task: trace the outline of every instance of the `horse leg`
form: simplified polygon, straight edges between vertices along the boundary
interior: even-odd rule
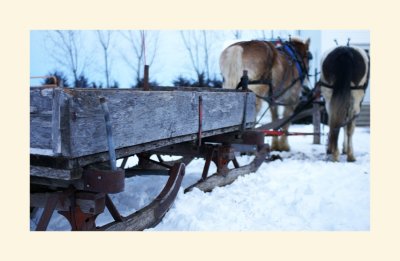
[[[330,103],[332,95],[332,90],[328,88],[322,87],[321,88],[321,93],[325,100],[325,108],[328,115],[328,122],[329,126],[331,126],[330,124],[331,114],[330,107]],[[328,155],[332,154],[332,149],[330,143],[331,138],[329,133],[327,140],[327,144],[328,144],[326,153]]]
[[[348,148],[348,134],[347,136],[348,131],[348,127],[347,124],[344,128],[344,133],[343,137],[344,135],[343,143],[342,154],[347,154]]]
[[[356,161],[356,159],[354,155],[352,140],[352,137],[354,133],[355,127],[355,121],[353,120],[346,126],[345,133],[345,137],[346,135],[348,140],[347,143],[347,160],[348,162],[352,162]]]
[[[280,149],[278,137],[274,136],[272,138],[271,150],[280,151]],[[272,122],[275,122],[278,118],[278,110],[277,106],[272,106],[270,107]]]
[[[339,157],[338,142],[338,138],[340,130],[340,128],[336,128],[330,127],[328,145],[328,153],[329,151],[332,155],[332,161],[336,162],[339,161]]]
[[[345,131],[345,138],[347,138],[347,144],[346,148],[347,160],[348,162],[352,162],[356,161],[354,154],[352,139],[353,133],[354,135],[355,126],[355,122],[354,115],[356,115],[360,113],[362,100],[365,94],[365,91],[361,90],[353,90],[352,93],[352,101],[351,106],[352,104],[351,112],[349,116],[350,117],[354,119],[351,122],[347,124]]]
[[[282,151],[290,151],[290,147],[288,142],[288,138],[287,135],[284,135],[280,137],[279,144],[279,149]],[[284,112],[283,114],[283,118],[290,116],[293,112],[294,111],[294,107],[292,106],[285,106]],[[291,123],[286,123],[282,128],[284,132],[288,132],[290,124]]]
[[[262,96],[260,97],[264,97],[267,95],[269,88],[269,86],[267,85],[262,85],[256,84],[258,85],[250,85],[248,88],[252,91],[257,95]],[[262,105],[264,101],[262,99],[258,98],[256,100],[256,112],[257,114],[260,112]]]

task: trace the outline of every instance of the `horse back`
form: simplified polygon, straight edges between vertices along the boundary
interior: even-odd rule
[[[267,78],[270,73],[270,71],[274,64],[277,55],[277,51],[272,43],[254,40],[250,41],[238,42],[231,45],[223,51],[220,57],[220,66],[224,79],[224,88],[235,88],[239,81],[244,69],[248,71],[249,80],[262,80]]]
[[[350,81],[351,85],[357,86],[362,83],[363,79],[365,79],[368,64],[366,63],[365,58],[362,52],[358,49],[352,47],[342,46],[335,48],[332,52],[328,53],[322,63],[322,73],[324,80],[331,84],[336,84],[334,83],[339,82],[342,84],[338,87],[342,87],[344,83],[340,81]]]

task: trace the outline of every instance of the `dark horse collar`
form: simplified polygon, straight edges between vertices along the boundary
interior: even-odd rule
[[[295,64],[297,70],[299,74],[299,80],[301,80],[302,84],[305,78],[308,74],[306,67],[303,61],[303,59],[299,59],[299,55],[291,43],[286,41],[279,47],[277,49],[285,53]],[[310,54],[307,55],[310,57]]]

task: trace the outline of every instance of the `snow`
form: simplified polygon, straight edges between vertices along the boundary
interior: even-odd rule
[[[291,136],[289,140],[291,147],[291,152],[271,153],[280,155],[283,160],[263,163],[256,173],[252,173],[239,178],[233,184],[215,189],[208,194],[196,189],[186,194],[182,191],[200,178],[204,162],[204,159],[196,159],[187,166],[184,180],[173,206],[157,226],[146,231],[369,231],[370,227],[370,128],[357,127],[354,136],[354,148],[357,161],[352,163],[346,162],[346,157],[342,154],[340,162],[330,162],[326,156],[326,136],[323,136],[321,145],[312,145],[312,136]],[[146,205],[159,193],[167,178],[159,176],[155,177],[135,177],[127,180],[125,192],[111,196],[122,215],[126,215]],[[69,230],[69,224],[59,215],[54,213],[48,230]],[[312,125],[292,125],[291,132],[312,132]],[[102,225],[113,220],[107,211],[97,218],[97,225]],[[40,210],[31,220],[31,230],[35,227],[41,212]],[[238,159],[241,165],[250,162],[253,157],[245,156]],[[211,165],[209,174],[215,172],[216,167]],[[131,159],[129,164],[135,164],[135,159]],[[323,131],[328,133],[328,128],[324,126]],[[340,145],[344,138],[340,135]],[[265,138],[269,143],[271,138]]]

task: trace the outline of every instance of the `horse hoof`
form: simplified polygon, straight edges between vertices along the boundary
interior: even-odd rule
[[[355,162],[356,160],[357,159],[353,156],[348,156],[347,158],[347,162]]]
[[[289,152],[290,151],[290,147],[283,146],[285,147],[281,147],[280,150],[280,151],[284,151]]]
[[[326,157],[326,161],[335,162],[339,162],[338,158],[336,158],[331,154],[327,154]]]
[[[284,146],[273,144],[272,143],[271,150],[273,151],[277,151],[281,152],[286,151],[286,152],[290,151],[290,147],[288,146]]]

